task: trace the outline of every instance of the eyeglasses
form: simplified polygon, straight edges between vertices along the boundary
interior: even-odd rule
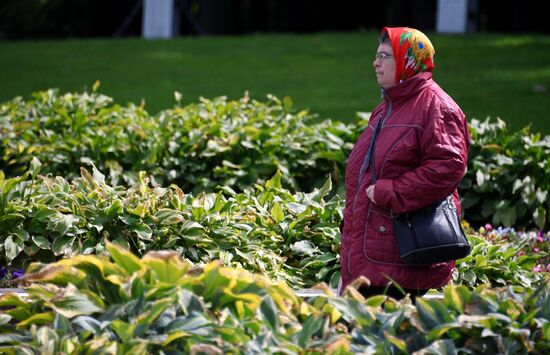
[[[394,57],[392,56],[394,55],[384,52],[379,52],[375,54],[375,60],[379,60],[382,61],[388,58]]]

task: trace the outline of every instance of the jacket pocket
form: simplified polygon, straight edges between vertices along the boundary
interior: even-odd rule
[[[403,264],[400,258],[395,241],[393,226],[391,216],[390,218],[389,213],[376,211],[376,208],[370,208],[367,219],[367,223],[363,240],[363,252],[365,257],[369,260],[374,262],[396,264]]]

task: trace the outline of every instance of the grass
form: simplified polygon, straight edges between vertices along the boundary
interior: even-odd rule
[[[101,81],[101,92],[111,96],[119,103],[145,101],[148,112],[155,113],[174,104],[174,90],[183,93],[183,103],[196,102],[200,96],[211,97],[223,95],[238,99],[247,90],[253,98],[263,100],[268,93],[292,98],[296,108],[307,108],[324,118],[329,117],[349,122],[354,120],[356,111],[371,111],[380,99],[372,66],[372,58],[377,46],[377,34],[373,32],[359,33],[330,33],[307,35],[258,35],[242,37],[188,37],[171,40],[109,39],[20,42],[0,42],[0,102],[18,96],[29,97],[31,92],[54,87],[64,91],[80,91],[91,86],[97,79]],[[532,130],[548,134],[550,129],[550,36],[526,35],[519,36],[486,34],[464,35],[444,35],[428,33],[437,51],[434,77],[459,104],[469,118],[502,117],[515,130],[532,122]]]

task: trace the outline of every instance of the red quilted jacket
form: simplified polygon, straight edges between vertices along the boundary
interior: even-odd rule
[[[449,282],[454,262],[434,264],[429,266],[413,267],[404,264],[399,257],[392,226],[391,213],[397,214],[421,208],[453,194],[456,206],[461,211],[457,188],[466,170],[469,145],[469,134],[465,117],[458,105],[433,81],[431,72],[424,72],[384,91],[384,101],[373,110],[368,126],[357,141],[349,157],[346,169],[346,202],[341,247],[341,264],[342,286],[344,287],[359,276],[366,276],[373,285],[382,286],[393,280],[403,287],[414,289],[424,289],[440,287]],[[376,125],[381,119],[382,125],[376,142],[374,158],[376,175],[374,203],[366,196],[366,188],[372,184],[372,166],[361,171]]]

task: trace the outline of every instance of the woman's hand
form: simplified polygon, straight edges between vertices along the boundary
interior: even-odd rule
[[[374,203],[376,203],[374,199],[374,191],[375,185],[370,185],[366,190],[367,197]]]

